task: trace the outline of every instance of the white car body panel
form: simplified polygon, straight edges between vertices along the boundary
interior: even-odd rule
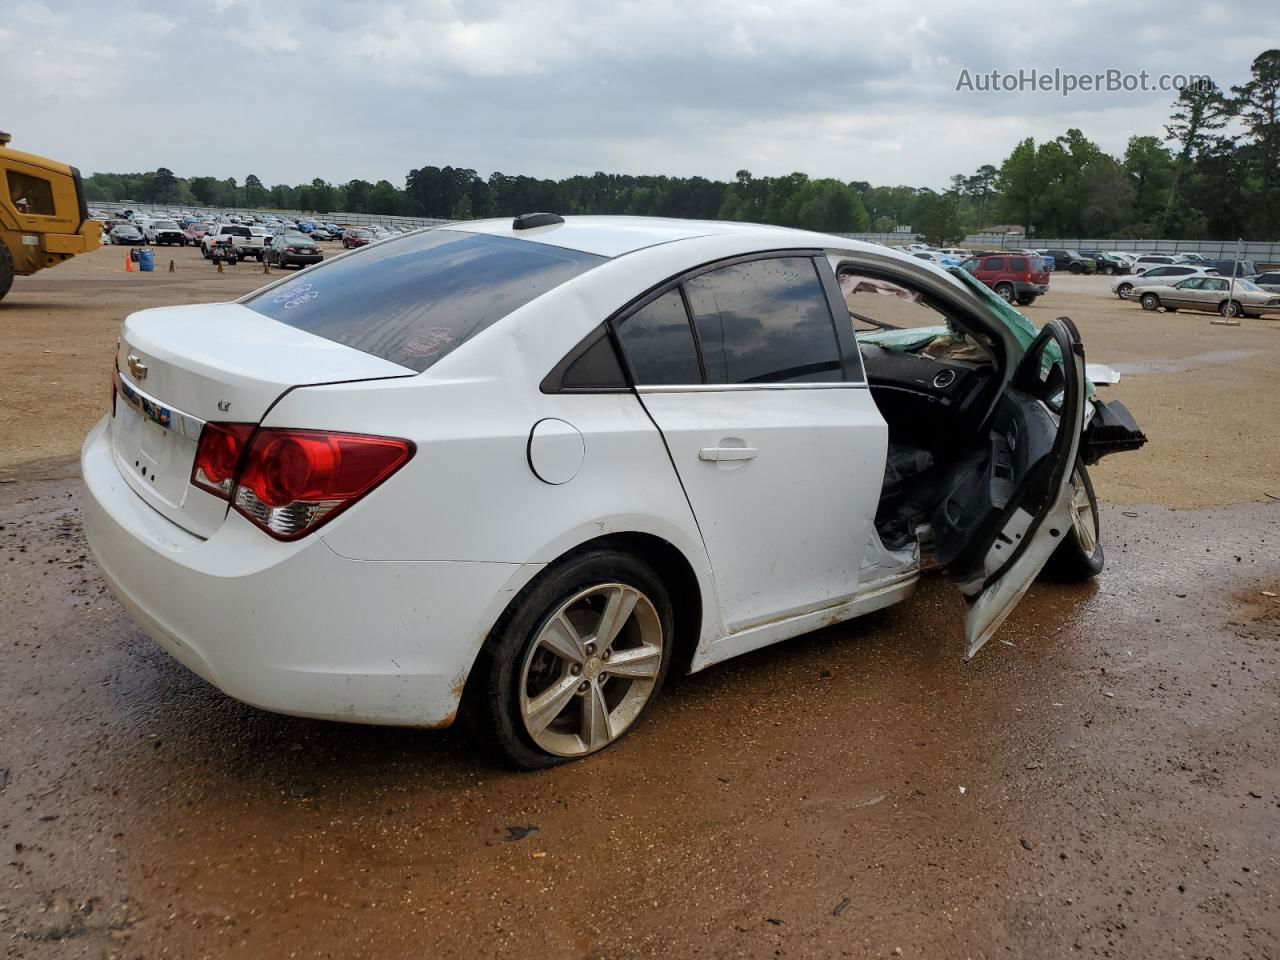
[[[900,262],[965,290],[957,278],[906,253],[820,234],[754,225],[582,217],[562,226],[515,231],[508,220],[449,225],[449,230],[513,237],[613,257],[542,295],[476,334],[421,373],[273,320],[239,303],[145,310],[126,320],[116,368],[126,371],[131,356],[151,368],[138,388],[196,419],[401,437],[415,444],[415,455],[380,487],[313,534],[294,542],[275,542],[216,497],[192,487],[177,500],[133,474],[110,417],[91,432],[81,455],[87,490],[86,529],[105,577],[133,615],[174,656],[233,696],[279,712],[369,722],[440,725],[451,722],[475,654],[512,597],[550,563],[593,538],[620,533],[657,537],[684,556],[699,587],[702,617],[692,669],[899,601],[911,593],[919,573],[915,564],[863,583],[859,580],[885,467],[887,429],[868,388],[852,383],[580,394],[541,392],[541,379],[604,320],[657,285],[698,265],[758,252],[807,249]],[[550,419],[581,436],[580,463],[559,483],[539,478],[529,453],[531,432]],[[190,470],[195,442],[174,460],[169,480]],[[289,296],[296,274],[265,288]]]

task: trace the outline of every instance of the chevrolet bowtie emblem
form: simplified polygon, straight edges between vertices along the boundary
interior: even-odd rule
[[[136,355],[130,354],[127,359],[128,368],[130,373],[134,379],[140,381],[146,379],[148,371],[148,366]]]

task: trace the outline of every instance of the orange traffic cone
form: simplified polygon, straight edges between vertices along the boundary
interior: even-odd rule
[[[134,270],[132,263],[132,259],[130,254],[126,253],[124,258],[125,262],[125,272],[133,272]]]
[[[218,259],[217,266],[217,272],[220,274],[224,273],[224,270],[222,261]]]
[[[263,263],[263,268],[262,272],[265,276],[265,274],[270,274],[269,266],[268,262],[264,258]]]
[[[169,265],[168,272],[175,272],[175,263],[173,259],[171,259]]]

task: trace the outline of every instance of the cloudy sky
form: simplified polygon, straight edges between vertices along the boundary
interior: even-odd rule
[[[929,1],[834,3],[805,0],[465,0],[343,0],[148,2],[141,0],[0,0],[0,127],[14,134],[14,146],[72,163],[85,171],[131,172],[167,166],[180,175],[259,176],[265,183],[386,178],[399,185],[410,168],[433,164],[553,177],[597,171],[730,177],[741,167],[763,176],[800,170],[812,175],[943,188],[951,174],[998,162],[1024,136],[1051,138],[1074,126],[1118,154],[1131,134],[1161,133],[1174,93],[957,92],[961,71],[1147,71],[1151,74],[1208,74],[1224,87],[1244,81],[1252,57],[1280,39],[1280,5],[1273,0],[1231,3],[1064,0],[1011,5]]]

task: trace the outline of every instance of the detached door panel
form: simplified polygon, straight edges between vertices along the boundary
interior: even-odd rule
[[[954,473],[948,490],[936,510],[932,521],[939,567],[960,586],[968,605],[965,630],[965,659],[971,658],[990,638],[1024,594],[1071,526],[1071,473],[1077,457],[1085,407],[1084,353],[1077,329],[1066,317],[1048,323],[1028,350],[994,411],[983,443]]]

